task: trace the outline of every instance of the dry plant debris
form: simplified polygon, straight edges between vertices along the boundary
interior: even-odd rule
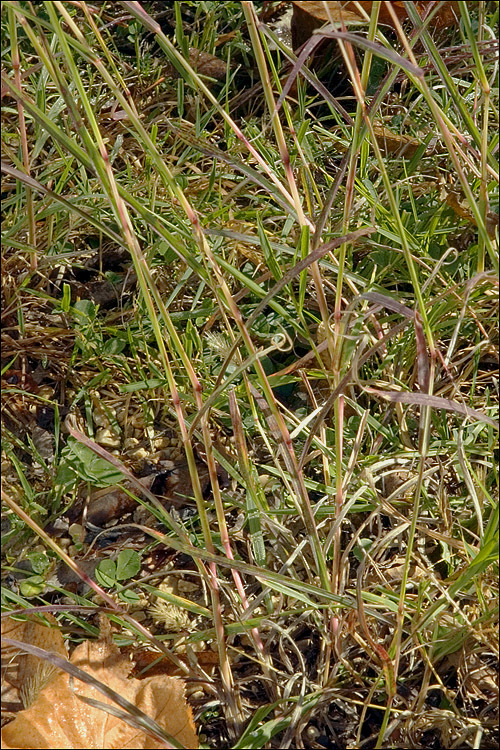
[[[4,531],[2,596],[5,609],[51,610],[58,618],[9,637],[63,656],[74,673],[76,665],[101,680],[158,723],[172,710],[155,698],[175,685],[181,707],[184,681],[202,744],[212,748],[421,748],[494,747],[498,712],[497,582],[498,486],[494,417],[498,407],[498,183],[495,70],[499,43],[490,33],[499,17],[493,3],[295,3],[293,29],[309,47],[323,35],[310,32],[332,19],[346,23],[349,40],[324,39],[331,52],[297,64],[287,35],[273,33],[271,23],[291,3],[145,3],[5,3],[2,8],[4,193],[2,302],[2,480],[9,503],[1,524]],[[47,709],[46,746],[137,746],[139,734],[77,696],[105,699],[48,661],[7,652],[3,714],[6,747],[17,746],[22,724],[32,731],[51,698],[94,719],[79,738],[61,736]],[[95,615],[104,601],[113,606],[114,648],[96,632]],[[194,728],[179,708],[187,732],[183,744],[195,745]],[[376,30],[359,9],[380,14]]]
[[[9,749],[20,748],[64,748],[70,750],[82,748],[146,748],[150,749],[166,747],[165,741],[152,737],[140,728],[131,726],[121,719],[81,699],[90,699],[112,707],[117,705],[94,686],[75,679],[62,669],[47,663],[32,655],[19,655],[15,648],[7,646],[2,652],[2,659],[8,669],[4,679],[11,689],[17,688],[27,704],[2,731],[2,747]],[[96,642],[85,641],[74,649],[69,663],[131,703],[136,708],[155,721],[165,732],[188,748],[198,748],[198,741],[190,707],[186,703],[182,679],[161,675],[140,680],[129,676],[133,665],[108,639],[102,638]],[[3,621],[3,637],[38,646],[51,653],[66,657],[66,651],[56,621],[48,615],[54,627],[48,627],[35,622],[17,622],[11,618]]]

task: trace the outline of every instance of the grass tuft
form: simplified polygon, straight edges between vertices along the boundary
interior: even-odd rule
[[[493,747],[498,703],[498,475],[497,461],[498,267],[498,9],[494,2],[457,3],[457,22],[441,30],[421,20],[416,3],[406,3],[403,21],[390,3],[374,3],[363,27],[326,26],[294,53],[273,29],[272,9],[260,3],[9,3],[2,4],[3,93],[2,472],[4,489],[2,601],[5,612],[52,611],[70,644],[97,637],[94,616],[105,607],[119,648],[132,654],[146,676],[152,663],[198,686],[190,698],[203,747]]]

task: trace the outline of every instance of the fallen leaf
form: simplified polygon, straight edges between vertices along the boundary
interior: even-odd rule
[[[310,1],[304,2],[297,0],[293,3],[292,29],[293,49],[300,47],[311,35],[313,30],[331,21],[339,24],[342,20],[346,25],[357,23],[367,22],[366,16],[361,13],[358,6],[362,7],[369,18],[371,13],[372,2],[362,0],[358,2],[320,2]],[[431,25],[440,28],[457,23],[458,13],[458,2],[451,1],[441,3],[437,13],[435,13],[431,21]],[[396,0],[390,3],[392,8],[400,23],[408,17],[404,2]],[[394,26],[394,21],[384,1],[380,6],[379,23]],[[435,3],[431,2],[415,2],[414,4],[421,18],[425,18],[432,10]]]
[[[194,48],[190,48],[189,53],[189,61],[191,65],[199,74],[211,77],[217,80],[225,80],[227,73],[227,66],[225,61],[210,53]]]
[[[301,47],[310,37],[315,29],[320,27],[331,20],[338,23],[340,22],[341,16],[345,24],[359,23],[363,20],[357,12],[351,12],[344,8],[345,3],[337,2],[298,2],[293,2],[293,13],[291,22],[292,42],[293,50]],[[324,7],[327,6],[328,10]]]
[[[225,80],[227,73],[227,65],[225,61],[210,53],[194,48],[190,48],[188,62],[195,71],[200,74],[220,81]],[[172,78],[179,78],[179,73],[173,65],[168,64],[166,71]]]
[[[123,720],[81,700],[80,696],[115,708],[115,702],[92,685],[77,680],[61,670],[40,693],[31,707],[19,713],[15,719],[2,729],[2,748],[14,748],[119,748],[125,750],[129,748],[159,748],[167,746],[165,741],[154,738],[144,730],[131,726]],[[74,651],[70,663],[107,687],[152,719],[167,733],[188,748],[198,748],[198,742],[190,708],[186,703],[184,682],[178,678],[161,676],[139,680],[128,677],[131,667],[130,662],[108,641],[81,643]]]
[[[396,134],[382,126],[374,126],[374,133],[378,144],[384,156],[385,155],[392,154],[396,156],[403,156],[407,158],[412,158],[421,144],[419,140],[409,136]]]
[[[477,226],[477,221],[463,193],[452,190],[448,190],[443,187],[441,191],[441,199],[445,201],[454,211],[459,217],[468,221]],[[494,240],[499,224],[499,214],[488,210],[486,217],[485,226],[489,237]]]
[[[43,662],[39,659],[29,654],[22,653],[19,649],[8,646],[4,643],[4,638],[12,639],[33,645],[63,657],[67,659],[67,651],[56,619],[50,614],[45,614],[46,620],[55,627],[46,626],[39,619],[18,621],[10,617],[2,618],[2,708],[8,703],[18,706],[18,710],[31,704],[34,696],[56,675],[56,669],[48,662]]]
[[[133,655],[133,675],[141,678],[143,671],[146,677],[158,675],[172,675],[178,672],[178,668],[169,659],[158,653],[148,650],[144,651],[135,651]],[[219,662],[219,658],[217,654],[212,651],[206,650],[199,652],[193,652],[190,656],[183,654],[178,655],[179,660],[185,663],[189,663],[189,657],[194,658],[199,666],[207,672],[212,672],[217,666]]]

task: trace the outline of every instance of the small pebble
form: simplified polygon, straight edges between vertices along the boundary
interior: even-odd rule
[[[189,687],[186,692],[187,696],[191,698],[192,700],[197,701],[203,700],[205,698],[205,694],[204,691],[198,689],[194,689],[193,692],[190,692]]]
[[[153,439],[153,447],[157,450],[165,449],[166,448],[170,446],[170,438],[167,438],[163,436],[159,436],[159,437]]]
[[[93,418],[94,425],[97,427],[102,427],[104,428],[109,427],[109,420],[105,414],[101,412],[94,411]]]
[[[124,450],[128,450],[135,447],[139,444],[139,440],[138,439],[133,437],[130,437],[125,439],[123,446]]]
[[[68,531],[74,543],[79,543],[81,544],[84,540],[85,536],[85,532],[84,527],[80,524],[74,523],[69,526]]]
[[[106,428],[101,428],[97,430],[95,438],[96,442],[102,445],[107,447],[116,448],[120,446],[121,440],[120,436],[113,433],[110,429]]]
[[[311,740],[316,741],[320,734],[318,728],[313,725],[309,725],[306,729],[305,733],[308,739]]]
[[[137,461],[146,459],[149,455],[148,451],[145,448],[141,447],[134,451],[131,455],[132,459]]]
[[[43,385],[39,387],[38,393],[38,397],[40,398],[44,398],[49,400],[53,398],[54,396],[54,390],[51,386],[45,385]]]

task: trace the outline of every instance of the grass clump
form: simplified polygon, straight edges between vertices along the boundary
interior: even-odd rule
[[[328,28],[311,38],[326,41],[346,81],[333,94],[321,82],[328,72],[307,68],[261,19],[267,11],[255,3],[43,3],[10,3],[2,9],[5,103],[3,111],[3,469],[5,504],[4,611],[51,606],[72,642],[96,636],[95,624],[79,607],[110,607],[116,643],[144,656],[156,645],[197,688],[191,698],[204,746],[247,747],[493,747],[496,713],[498,497],[496,451],[497,382],[498,148],[494,3],[458,3],[456,23],[444,31],[422,23],[412,3],[406,3],[408,18],[391,29],[378,21],[379,2],[362,29]],[[98,580],[84,587],[60,560]]]

